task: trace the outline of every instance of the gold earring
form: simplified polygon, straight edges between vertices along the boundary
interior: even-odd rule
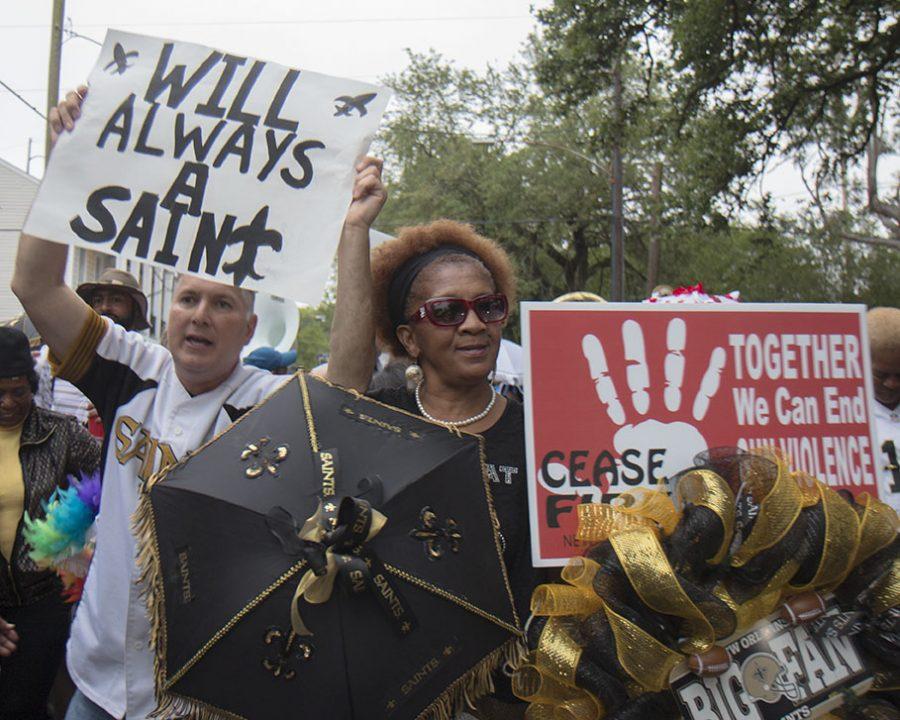
[[[423,372],[416,359],[414,359],[412,363],[406,368],[405,373],[407,388],[412,392],[423,381]]]

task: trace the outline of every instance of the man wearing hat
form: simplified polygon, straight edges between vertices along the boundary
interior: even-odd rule
[[[140,331],[150,328],[147,316],[148,302],[136,278],[128,272],[117,268],[107,268],[97,281],[84,283],[78,286],[76,293],[101,316],[110,318],[117,324],[128,330]]]
[[[36,407],[32,401],[37,379],[28,339],[20,330],[0,326],[0,720],[45,720],[48,696],[62,658],[70,620],[70,609],[61,596],[62,584],[53,570],[39,569],[29,557],[22,531],[25,511],[33,518],[43,516],[43,506],[58,487],[67,484],[67,475],[96,470],[100,457],[100,447],[87,431],[73,419]]]
[[[272,347],[264,346],[254,350],[245,357],[243,361],[245,365],[253,366],[272,373],[276,375],[286,375],[290,366],[297,361],[297,351],[293,349],[285,352],[281,352]]]
[[[149,328],[147,315],[148,301],[137,280],[131,273],[115,268],[107,268],[97,281],[82,283],[75,291],[99,316],[109,317],[112,321],[128,330],[140,331]],[[90,402],[76,387],[66,380],[54,377],[50,369],[49,349],[46,345],[41,348],[38,358],[37,370],[40,381],[40,390],[36,397],[37,405],[74,417],[84,424],[92,418],[96,418],[96,412]],[[98,427],[97,434],[102,435]]]

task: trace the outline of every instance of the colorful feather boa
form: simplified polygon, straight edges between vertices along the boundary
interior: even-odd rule
[[[89,474],[79,473],[80,479],[69,476],[70,488],[55,490],[48,501],[43,502],[44,519],[33,519],[25,512],[23,536],[30,547],[29,556],[39,567],[54,569],[64,583],[63,597],[69,602],[75,602],[79,599],[93,552],[93,525],[99,509],[102,482],[99,471]]]

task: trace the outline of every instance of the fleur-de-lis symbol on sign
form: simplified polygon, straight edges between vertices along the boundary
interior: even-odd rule
[[[296,676],[296,670],[294,664],[294,660],[307,661],[312,657],[314,647],[307,641],[300,641],[297,635],[292,631],[286,633],[276,627],[270,627],[264,635],[264,644],[274,646],[275,652],[274,656],[265,657],[262,662],[263,667],[272,673],[274,677],[290,681]]]
[[[273,476],[278,476],[278,465],[286,459],[289,453],[289,446],[283,443],[270,448],[271,441],[270,437],[263,437],[254,443],[248,443],[241,452],[240,459],[251,464],[245,469],[245,476],[251,479],[259,478],[265,471]]]
[[[442,524],[438,516],[430,506],[426,506],[420,511],[419,525],[410,531],[409,535],[415,539],[423,542],[426,554],[431,560],[437,560],[442,558],[446,549],[458,554],[460,543],[463,537],[454,518],[449,518]]]

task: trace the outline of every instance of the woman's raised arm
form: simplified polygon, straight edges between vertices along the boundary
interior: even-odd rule
[[[372,282],[369,258],[369,229],[386,201],[387,194],[381,179],[382,160],[367,156],[358,166],[352,199],[343,227],[337,254],[337,285],[336,302],[331,331],[327,379],[333,383],[362,392],[367,388],[373,371],[376,351],[372,299]]]

